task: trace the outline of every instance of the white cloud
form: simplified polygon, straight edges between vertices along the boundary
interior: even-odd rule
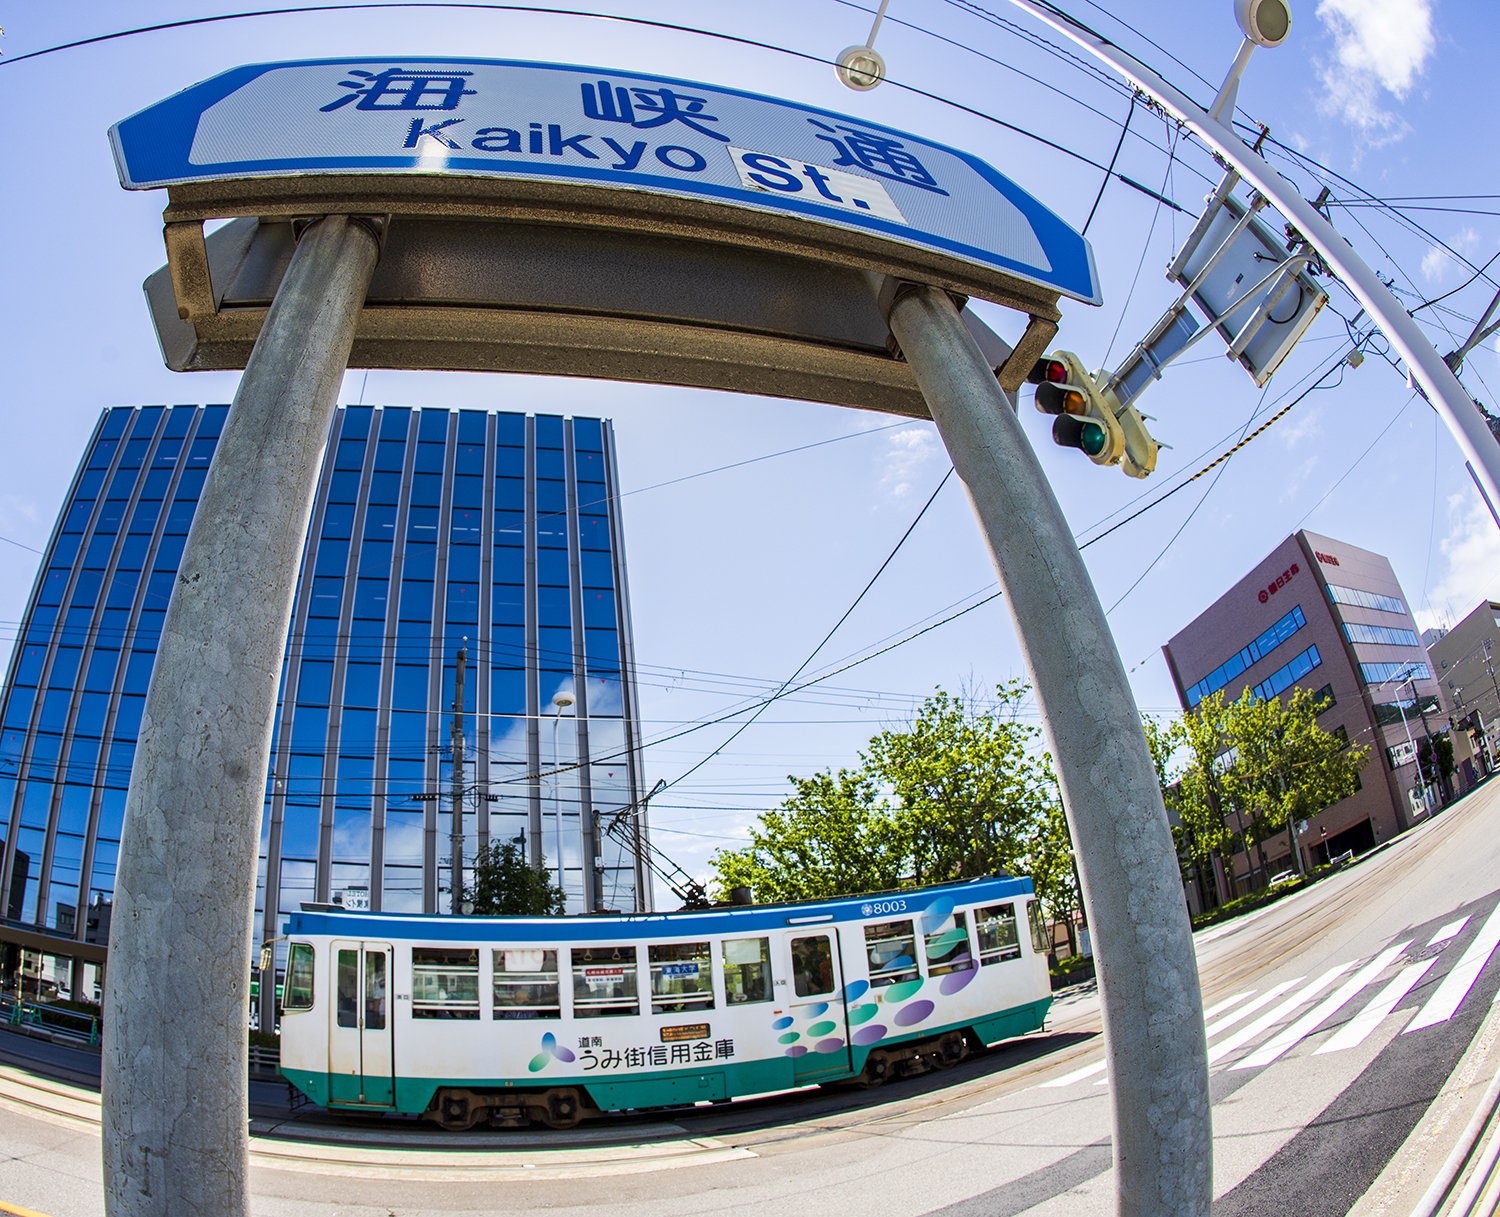
[[[913,477],[930,466],[940,451],[940,445],[934,431],[929,427],[912,426],[895,432],[891,435],[883,458],[885,466],[881,481],[882,488],[892,497],[901,498],[911,493]]]
[[[1424,278],[1430,283],[1440,282],[1451,270],[1459,267],[1459,262],[1447,249],[1434,244],[1423,257],[1421,267]],[[1449,247],[1466,255],[1479,244],[1478,234],[1473,227],[1466,227],[1448,241]]]
[[[1449,531],[1439,547],[1447,562],[1447,571],[1432,589],[1428,599],[1430,607],[1415,612],[1419,625],[1425,629],[1442,621],[1447,624],[1462,618],[1483,599],[1500,597],[1500,530],[1476,493],[1450,495],[1448,501]]]
[[[1320,0],[1316,13],[1334,39],[1334,60],[1323,65],[1320,73],[1326,91],[1322,108],[1358,128],[1366,144],[1375,147],[1399,139],[1409,129],[1402,118],[1383,107],[1384,93],[1403,101],[1424,68],[1434,48],[1431,0]]]

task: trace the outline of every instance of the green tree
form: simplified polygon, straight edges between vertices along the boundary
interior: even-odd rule
[[[498,843],[493,840],[480,850],[475,860],[473,888],[465,894],[472,901],[475,913],[483,915],[561,915],[565,910],[566,897],[545,869],[531,865],[524,856],[520,846],[513,842]]]
[[[1037,754],[1041,729],[1021,722],[1016,716],[1029,688],[1018,680],[999,686],[993,706],[978,710],[941,690],[926,699],[909,731],[885,731],[874,737],[861,759],[877,785],[890,792],[896,806],[895,820],[910,852],[912,878],[919,885],[1004,872],[1028,874],[1036,860],[1036,848],[1047,827],[1047,809],[1056,802],[1056,787],[1045,754]]]
[[[979,709],[939,689],[923,703],[910,729],[885,731],[872,738],[857,768],[790,778],[797,793],[751,827],[748,847],[717,852],[713,862],[720,891],[747,885],[759,901],[833,897],[1000,873],[1029,874],[1050,915],[1070,918],[1078,902],[1067,829],[1049,759],[1039,748],[1041,731],[1017,717],[1028,686],[1012,681],[999,687],[993,704]]]
[[[751,845],[738,850],[719,850],[713,859],[718,885],[724,892],[737,886],[750,887],[757,902],[768,902],[822,898],[890,889],[900,886],[906,852],[885,800],[878,798],[872,777],[863,770],[840,769],[837,774],[825,771],[808,778],[789,777],[797,791],[777,809],[764,813],[750,829]]]

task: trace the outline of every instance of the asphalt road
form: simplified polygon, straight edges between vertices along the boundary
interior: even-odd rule
[[[599,1210],[630,1217],[730,1213],[969,1217],[1112,1214],[1109,1101],[1095,995],[1084,989],[1057,1003],[1046,1031],[941,1073],[868,1091],[842,1088],[673,1114],[670,1120],[606,1122],[563,1135],[544,1131],[450,1137],[422,1127],[382,1147],[356,1128],[333,1126],[324,1146],[258,1137],[252,1165],[256,1213],[305,1217]],[[1255,1214],[1405,1214],[1436,1171],[1500,1060],[1500,950],[1500,783],[1494,783],[1345,872],[1258,913],[1197,935],[1213,1072],[1216,1217]],[[22,1072],[0,1069],[0,1201],[60,1217],[101,1215],[98,1137],[86,1086],[39,1099]]]

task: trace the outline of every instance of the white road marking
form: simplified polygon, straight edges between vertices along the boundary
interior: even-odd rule
[[[1403,997],[1415,986],[1437,961],[1436,957],[1408,965],[1353,1019],[1323,1045],[1313,1054],[1324,1054],[1357,1047],[1393,1010]]]
[[[1437,990],[1405,1029],[1406,1034],[1442,1022],[1452,1017],[1476,981],[1500,941],[1500,906],[1487,919],[1472,943],[1441,983]]]
[[[1387,948],[1327,998],[1248,1056],[1235,1063],[1231,1068],[1237,1070],[1263,1067],[1273,1062],[1338,1011],[1381,975],[1411,943],[1407,941]]]
[[[1254,989],[1230,996],[1212,1007],[1204,1011],[1204,1017],[1206,1021],[1215,1017],[1247,998],[1253,995]]]
[[[1064,1087],[1085,1079],[1105,1070],[1108,1062],[1104,1060],[1073,1071],[1058,1078],[1040,1084],[1039,1088],[1055,1088]]]
[[[1430,940],[1428,945],[1434,945],[1440,942],[1446,941],[1460,933],[1470,919],[1469,915],[1440,928]]]
[[[1356,966],[1357,960],[1336,967],[1328,971],[1268,1013],[1232,1034],[1211,1048],[1207,1055],[1210,1066],[1289,1016],[1305,1003],[1314,999],[1337,980]]]
[[[1301,982],[1305,978],[1297,977],[1273,987],[1254,1001],[1231,1014],[1206,1027],[1206,1038],[1211,1039],[1237,1022],[1261,1009]]]

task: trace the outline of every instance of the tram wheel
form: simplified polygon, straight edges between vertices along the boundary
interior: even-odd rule
[[[555,1088],[546,1092],[544,1097],[545,1106],[536,1112],[544,1124],[553,1129],[570,1129],[578,1125],[582,1120],[584,1115],[582,1101],[576,1089],[570,1088]]]
[[[961,1062],[968,1054],[968,1044],[962,1032],[950,1032],[939,1039],[935,1051],[929,1054],[930,1065],[940,1070],[949,1068]]]

